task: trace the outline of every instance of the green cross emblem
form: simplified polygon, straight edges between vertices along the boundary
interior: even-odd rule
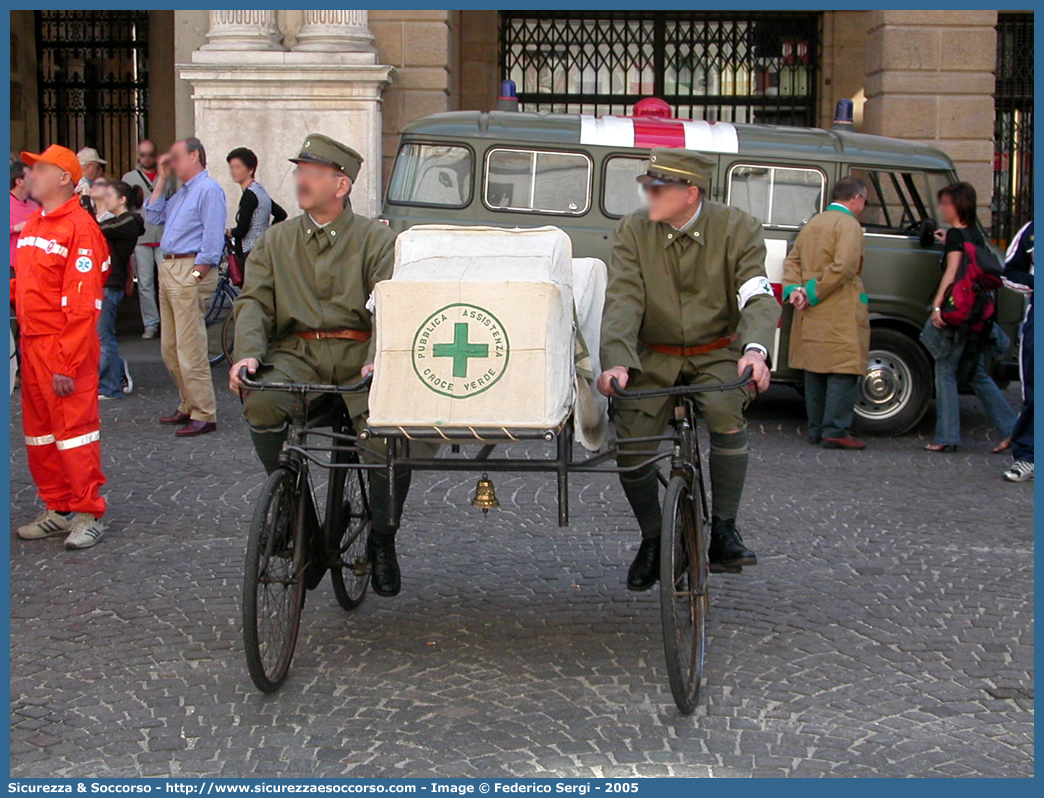
[[[468,359],[474,357],[485,358],[489,357],[489,345],[468,343],[468,323],[457,322],[454,326],[454,335],[453,342],[434,345],[432,351],[434,357],[451,357],[453,361],[452,373],[455,378],[463,378],[467,377]]]

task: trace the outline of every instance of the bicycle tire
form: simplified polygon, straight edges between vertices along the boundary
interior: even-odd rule
[[[279,468],[270,475],[263,488],[251,520],[245,560],[242,604],[244,647],[248,671],[255,686],[264,693],[272,693],[279,689],[288,674],[297,640],[304,594],[305,524],[301,523],[299,477],[288,468]],[[262,615],[269,605],[266,599],[270,587],[279,611],[272,624],[264,624]],[[277,634],[279,639],[272,641],[268,636]]]
[[[346,611],[353,610],[363,602],[369,585],[370,571],[366,547],[372,521],[367,490],[367,481],[361,469],[351,469],[346,472],[342,509],[342,523],[337,531],[336,555],[338,564],[330,566],[331,581],[338,604]],[[359,462],[356,453],[348,453],[347,462]]]
[[[688,479],[676,474],[669,482],[664,497],[660,553],[661,618],[668,677],[675,704],[683,714],[690,715],[697,706],[703,674],[706,650],[706,618],[709,607],[709,563],[699,495],[693,492]]]
[[[226,327],[230,324],[229,320],[234,318],[232,310],[234,302],[238,296],[238,292],[227,280],[222,279],[217,288],[205,315],[205,325],[208,329],[220,324],[220,337],[218,350],[208,354],[208,360],[211,365],[219,364],[227,359],[231,362],[231,347],[226,345]],[[234,334],[234,321],[231,321],[232,329]]]
[[[233,313],[229,313],[226,317],[222,325],[221,336],[221,345],[223,357],[229,364],[233,363],[235,321]]]

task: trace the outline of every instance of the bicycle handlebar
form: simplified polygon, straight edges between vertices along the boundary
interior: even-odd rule
[[[635,391],[629,391],[621,388],[616,378],[611,378],[611,385],[613,389],[620,398],[633,399],[668,396],[683,396],[701,393],[730,390],[744,387],[752,382],[753,368],[748,366],[740,377],[733,382],[699,385],[683,386]]]
[[[273,390],[293,392],[318,393],[330,393],[345,394],[362,392],[368,388],[372,381],[372,373],[368,375],[359,382],[353,385],[330,385],[303,383],[271,382],[263,382],[250,379],[245,365],[240,371],[239,379],[245,388],[252,390]]]

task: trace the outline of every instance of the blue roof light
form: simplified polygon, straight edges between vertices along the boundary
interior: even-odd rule
[[[512,80],[504,80],[501,85],[500,96],[499,94],[500,99],[517,99],[516,83]]]
[[[841,99],[837,101],[834,124],[853,124],[854,118],[854,102],[850,99]]]

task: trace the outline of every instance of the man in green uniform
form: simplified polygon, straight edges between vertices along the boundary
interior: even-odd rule
[[[230,371],[230,388],[244,396],[240,375],[242,367],[261,381],[306,382],[343,385],[355,383],[371,372],[374,354],[371,335],[373,312],[372,292],[377,282],[392,277],[395,235],[385,224],[353,214],[347,199],[364,158],[351,148],[324,135],[310,134],[294,161],[297,199],[304,214],[269,228],[252,250],[243,290],[235,305],[235,362]],[[245,392],[245,413],[257,455],[269,474],[277,467],[280,450],[287,437],[294,396],[283,391]],[[369,471],[373,521],[368,543],[372,586],[379,595],[392,596],[400,591],[400,574],[394,550],[395,527],[388,523],[388,483],[383,470]],[[343,395],[356,430],[366,425],[368,394]],[[396,488],[400,511],[409,486],[409,471],[402,470]]]
[[[649,208],[622,219],[616,226],[602,326],[600,392],[613,396],[612,379],[633,390],[732,381],[750,366],[759,392],[770,383],[769,354],[781,310],[765,274],[766,249],[760,222],[747,213],[705,199],[717,162],[696,152],[664,148],[652,150],[647,173],[638,177],[646,192]],[[697,395],[696,402],[711,435],[710,474],[713,499],[713,522],[709,555],[713,570],[732,570],[756,563],[756,555],[744,545],[735,523],[749,459],[743,412],[751,395],[746,388]],[[651,465],[621,476],[621,483],[642,530],[642,543],[627,576],[629,589],[648,590],[658,579],[661,518],[656,469]],[[673,399],[614,400],[614,418],[619,438],[663,435],[673,412]],[[620,467],[636,466],[643,458],[630,452],[648,444],[621,445],[617,460]]]

